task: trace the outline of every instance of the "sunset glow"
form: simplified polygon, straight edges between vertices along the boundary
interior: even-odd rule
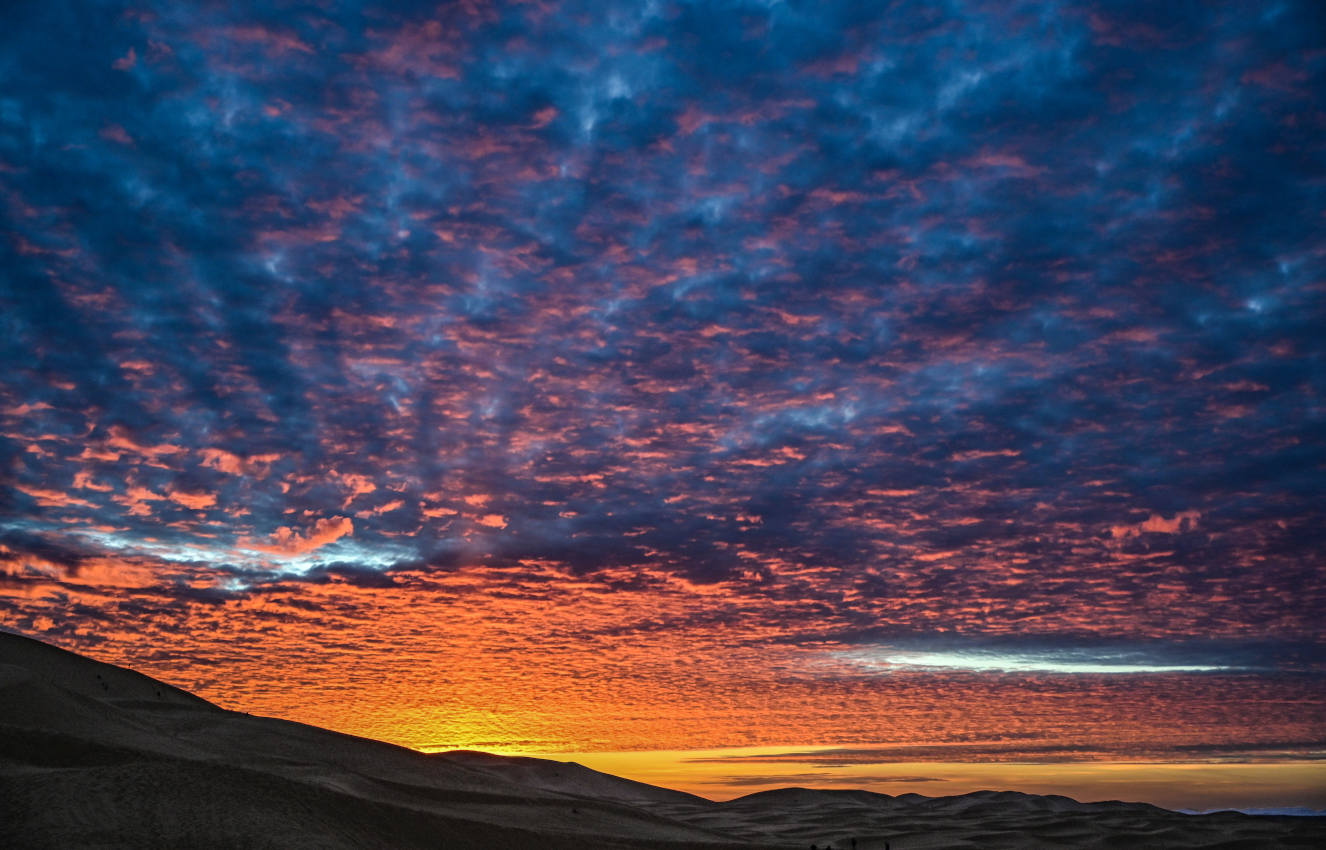
[[[9,85],[0,97],[0,462],[0,627],[136,669],[226,706],[420,748],[546,755],[721,799],[787,784],[945,795],[992,787],[1200,808],[1326,808],[1326,168],[1326,22],[1316,4],[819,3],[176,4],[16,4],[0,48]]]

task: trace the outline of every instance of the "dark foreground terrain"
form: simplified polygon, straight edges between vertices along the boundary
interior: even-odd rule
[[[1092,803],[1006,792],[984,792],[944,798],[798,789],[758,793],[724,804],[603,774],[575,764],[465,752],[432,755],[284,721],[231,712],[133,671],[94,661],[23,637],[0,632],[0,846],[8,848],[486,848],[593,849],[632,848],[850,847],[853,836],[860,850],[926,848],[1257,848],[1326,847],[1326,819],[1253,816],[1232,813],[1184,815],[1142,804]]]

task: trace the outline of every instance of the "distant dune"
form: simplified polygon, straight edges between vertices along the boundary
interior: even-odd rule
[[[1084,804],[1062,797],[988,791],[947,798],[801,789],[763,792],[721,803],[604,774],[576,764],[462,751],[432,755],[286,721],[231,712],[136,672],[94,661],[27,638],[0,632],[0,846],[11,848],[551,848],[805,848],[812,844],[859,850],[958,847],[984,848],[1131,847],[1199,848],[1326,847],[1326,819],[1234,814],[1185,815],[1142,804],[1114,802]]]

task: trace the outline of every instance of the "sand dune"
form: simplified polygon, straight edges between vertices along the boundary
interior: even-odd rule
[[[1253,816],[1234,814],[1184,815],[1133,802],[1081,803],[1067,798],[990,791],[945,798],[804,789],[763,792],[722,803],[597,772],[573,763],[462,752],[431,755],[299,724],[231,712],[138,673],[92,660],[25,638],[0,632],[0,845],[13,848],[128,847],[415,848],[654,848],[849,847],[853,837],[861,850],[954,847],[1004,848],[1105,847],[1233,848],[1326,846],[1326,819]]]

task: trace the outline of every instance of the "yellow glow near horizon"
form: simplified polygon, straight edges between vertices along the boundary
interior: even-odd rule
[[[538,753],[490,750],[505,755],[527,755],[579,763],[598,771],[722,801],[765,790],[787,787],[862,789],[895,796],[911,792],[933,797],[963,794],[980,790],[1009,790],[1035,794],[1058,794],[1086,802],[1109,800],[1144,802],[1172,809],[1269,808],[1300,807],[1326,811],[1326,761],[1251,763],[1099,762],[1035,763],[883,762],[826,766],[822,756],[840,748],[830,746],[753,747],[692,750]],[[806,754],[804,761],[786,757],[788,753]]]

